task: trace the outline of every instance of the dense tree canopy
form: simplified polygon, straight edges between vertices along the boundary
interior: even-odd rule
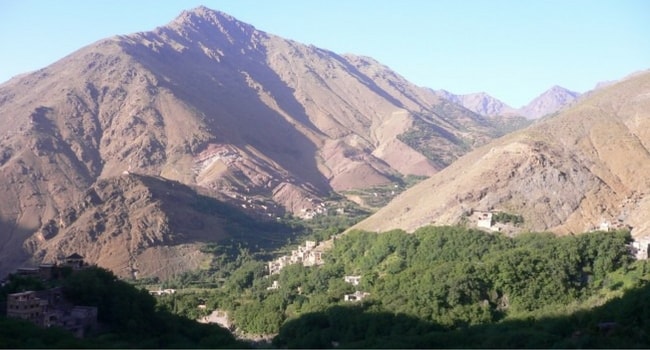
[[[258,284],[254,283],[237,298],[242,303],[233,305],[235,323],[243,330],[255,333],[268,333],[287,332],[292,323],[306,314],[327,312],[336,305],[349,306],[343,299],[344,295],[359,290],[369,293],[369,297],[362,303],[364,312],[384,313],[413,318],[421,322],[451,331],[479,325],[487,325],[520,318],[537,318],[560,312],[568,305],[582,305],[590,303],[602,293],[610,275],[618,270],[629,268],[632,261],[626,246],[630,239],[629,232],[596,232],[573,236],[558,237],[545,233],[522,234],[514,238],[460,227],[424,227],[411,234],[398,230],[378,234],[369,232],[355,231],[337,238],[333,248],[327,252],[325,265],[320,267],[288,266],[278,275],[266,277]],[[343,280],[346,275],[362,275],[360,286],[355,287]],[[280,287],[276,290],[265,290],[276,279]]]
[[[322,266],[308,267],[297,264],[287,266],[277,275],[268,276],[261,255],[251,254],[246,248],[233,246],[228,253],[215,246],[215,265],[209,270],[184,275],[164,283],[186,288],[175,294],[156,298],[118,279],[110,272],[97,268],[66,274],[60,281],[68,298],[78,304],[98,306],[100,320],[108,329],[93,336],[93,347],[241,347],[226,330],[192,321],[216,309],[227,311],[239,332],[257,334],[278,334],[273,343],[279,346],[298,347],[577,347],[613,346],[605,337],[626,335],[624,343],[633,346],[649,346],[646,313],[639,315],[634,310],[648,310],[647,286],[650,270],[645,261],[634,262],[627,250],[629,232],[598,232],[559,237],[546,233],[528,233],[511,238],[504,235],[459,227],[430,227],[422,228],[411,234],[398,230],[382,233],[355,231],[337,237]],[[48,287],[37,281],[15,277],[4,287],[2,296],[12,289]],[[362,302],[346,302],[343,297],[356,291],[369,294]],[[62,337],[56,344],[63,346],[85,346],[85,341]],[[598,324],[616,324],[615,333],[599,331]],[[359,285],[352,285],[343,279],[349,275],[362,276]],[[22,338],[26,343],[32,328],[27,327]],[[35,345],[44,343],[37,338],[29,341]],[[61,337],[56,333],[42,333],[48,337]]]

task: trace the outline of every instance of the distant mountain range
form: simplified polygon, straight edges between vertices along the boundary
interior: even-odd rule
[[[471,214],[478,211],[498,211],[522,216],[524,220],[522,230],[542,231],[549,230],[561,234],[578,233],[601,227],[632,227],[632,235],[637,237],[650,235],[650,179],[647,175],[650,171],[650,72],[646,71],[593,91],[555,116],[542,120],[525,129],[507,135],[467,154],[442,171],[403,193],[368,219],[360,223],[357,228],[382,231],[397,228],[412,230],[427,224],[450,224],[463,223],[476,226]],[[549,94],[559,96],[565,93]]]
[[[556,112],[569,105],[581,96],[579,93],[564,88],[559,86],[553,86],[523,107],[516,109],[493,97],[483,92],[463,95],[457,95],[444,90],[440,90],[434,91],[440,96],[452,102],[460,105],[478,114],[485,116],[511,116],[515,115],[525,117],[529,119],[536,119]]]

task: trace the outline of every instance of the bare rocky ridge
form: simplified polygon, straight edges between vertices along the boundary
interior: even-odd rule
[[[507,135],[467,154],[447,168],[402,194],[372,216],[359,224],[357,228],[381,231],[397,228],[412,230],[427,224],[452,224],[460,222],[470,213],[477,210],[498,210],[524,216],[526,230],[551,230],[561,234],[583,232],[597,226],[603,221],[632,226],[634,236],[650,235],[650,179],[646,175],[650,169],[650,74],[646,72],[605,88],[594,91],[558,115],[539,122],[524,130]]]
[[[452,102],[462,106],[480,115],[490,117],[500,116],[511,117],[521,116],[530,119],[537,119],[558,112],[572,103],[581,96],[579,93],[564,88],[559,86],[554,86],[544,92],[524,106],[520,108],[516,109],[493,97],[483,92],[470,94],[458,95],[452,93],[445,90],[438,90],[434,92],[444,98]]]
[[[109,38],[83,48],[41,70],[15,78],[0,86],[0,205],[0,271],[7,272],[35,255],[34,263],[74,250],[94,262],[120,272],[139,270],[141,275],[167,274],[196,266],[189,262],[162,272],[144,266],[144,255],[152,266],[188,253],[185,246],[168,244],[181,227],[155,225],[151,221],[140,225],[139,216],[163,219],[172,214],[154,205],[146,205],[136,211],[129,207],[100,205],[86,214],[104,217],[104,226],[93,227],[90,219],[63,225],[61,219],[92,189],[108,180],[128,199],[133,185],[120,177],[124,171],[173,180],[207,190],[271,216],[285,211],[297,213],[334,191],[386,184],[403,175],[433,175],[463,154],[503,133],[499,124],[437,96],[431,90],[417,87],[371,58],[338,54],[264,33],[225,14],[201,6],[152,31]],[[226,237],[196,232],[197,244]]]
[[[478,114],[485,116],[492,116],[509,115],[518,114],[516,109],[493,97],[484,92],[460,95],[454,94],[445,90],[438,90],[435,92],[442,97],[450,101],[460,105]]]

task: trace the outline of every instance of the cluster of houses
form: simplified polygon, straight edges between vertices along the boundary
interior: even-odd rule
[[[268,262],[267,267],[269,275],[277,274],[286,266],[293,264],[299,263],[305,266],[314,266],[323,264],[322,255],[322,251],[317,245],[315,241],[306,241],[305,246],[299,246],[297,250],[292,250],[291,255],[284,255],[275,260]]]
[[[97,307],[74,305],[66,301],[62,294],[61,287],[40,291],[29,291],[18,293],[12,293],[7,296],[7,317],[24,319],[29,321],[42,328],[47,328],[55,326],[64,328],[80,338],[84,336],[85,332],[96,327],[97,323]]]
[[[344,301],[350,302],[354,302],[361,301],[365,298],[370,295],[370,293],[358,291],[358,290],[354,292],[356,293],[349,294],[345,294],[344,297]],[[361,280],[361,276],[357,275],[351,275],[349,276],[345,276],[344,278],[345,282],[352,284],[353,286],[357,286],[359,285]]]
[[[55,326],[68,330],[76,336],[81,338],[89,330],[94,329],[97,325],[97,308],[92,306],[85,306],[75,305],[65,299],[61,287],[56,287],[45,290],[37,291],[26,291],[8,294],[6,304],[6,313],[7,317],[27,320],[42,328],[47,328]],[[34,268],[22,267],[17,269],[15,274],[21,276],[27,276],[46,281],[56,278],[57,267],[70,267],[73,271],[83,269],[88,266],[80,255],[75,253],[65,258],[61,264],[42,264]]]
[[[365,298],[370,295],[370,293],[359,291],[358,290],[353,293],[349,294],[345,294],[343,297],[345,302],[356,302],[361,301]],[[358,286],[361,280],[361,276],[355,275],[351,275],[349,276],[344,276],[344,281],[351,284],[354,286]],[[280,286],[279,281],[275,280],[271,286],[267,287],[267,290],[277,290]],[[299,292],[301,290],[299,286]]]
[[[310,208],[302,208],[298,217],[304,220],[310,220],[319,215],[327,215],[328,211],[327,207],[325,203],[313,198],[308,198],[307,201],[313,206]]]
[[[45,281],[53,279],[55,277],[55,271],[57,267],[69,267],[75,270],[83,269],[88,266],[84,261],[83,257],[76,253],[74,253],[63,260],[59,265],[51,263],[45,263],[41,264],[37,267],[20,267],[16,269],[15,274],[19,276],[30,276]]]
[[[649,254],[650,250],[650,236],[637,238],[628,246],[630,254],[639,260],[644,260],[650,258]],[[589,231],[602,231],[607,232],[622,229],[631,229],[631,227],[627,225],[621,219],[614,222],[606,220],[601,220],[600,224],[589,229]],[[476,224],[478,228],[482,228],[494,231],[499,231],[500,229],[494,226],[493,219],[493,212],[476,212],[477,218]]]

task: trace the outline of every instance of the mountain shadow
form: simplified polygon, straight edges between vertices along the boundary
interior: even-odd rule
[[[162,278],[196,269],[212,261],[212,248],[222,245],[236,245],[258,249],[271,249],[283,244],[291,237],[291,228],[269,217],[253,216],[234,205],[209,196],[198,188],[193,188],[179,182],[158,177],[136,174],[129,174],[100,180],[89,189],[79,202],[71,204],[63,213],[60,219],[45,226],[27,242],[41,243],[34,255],[38,257],[38,262],[56,262],[64,256],[74,253],[83,255],[87,262],[111,269],[124,278],[158,277]]]
[[[227,330],[217,325],[201,324],[195,321],[156,308],[156,300],[145,290],[139,289],[119,279],[112,272],[96,267],[88,267],[73,272],[61,273],[58,278],[46,281],[42,281],[23,276],[12,276],[9,282],[0,287],[0,302],[6,299],[8,294],[14,293],[24,290],[39,290],[34,288],[35,284],[47,285],[61,291],[57,298],[39,299],[42,305],[47,305],[49,315],[56,315],[56,311],[62,314],[67,304],[88,306],[96,308],[96,317],[84,330],[84,337],[78,339],[68,330],[70,325],[76,325],[73,321],[41,328],[33,322],[43,315],[39,312],[32,315],[32,322],[13,317],[0,316],[0,348],[149,348],[153,349],[168,348],[246,348],[247,344],[237,339]]]
[[[310,313],[285,323],[273,341],[275,346],[293,348],[330,348],[334,347],[349,348],[649,348],[650,341],[650,283],[631,291],[596,308],[577,312],[567,316],[534,319],[508,320],[493,324],[465,326],[449,328],[406,315],[377,311],[371,303],[349,306],[334,306],[322,312]]]
[[[29,229],[21,227],[15,224],[0,219],[0,237],[3,237],[0,241],[0,278],[2,278],[14,270],[16,266],[23,264],[30,259],[29,252],[24,249],[12,249],[8,247],[22,246],[22,242],[34,232]]]

